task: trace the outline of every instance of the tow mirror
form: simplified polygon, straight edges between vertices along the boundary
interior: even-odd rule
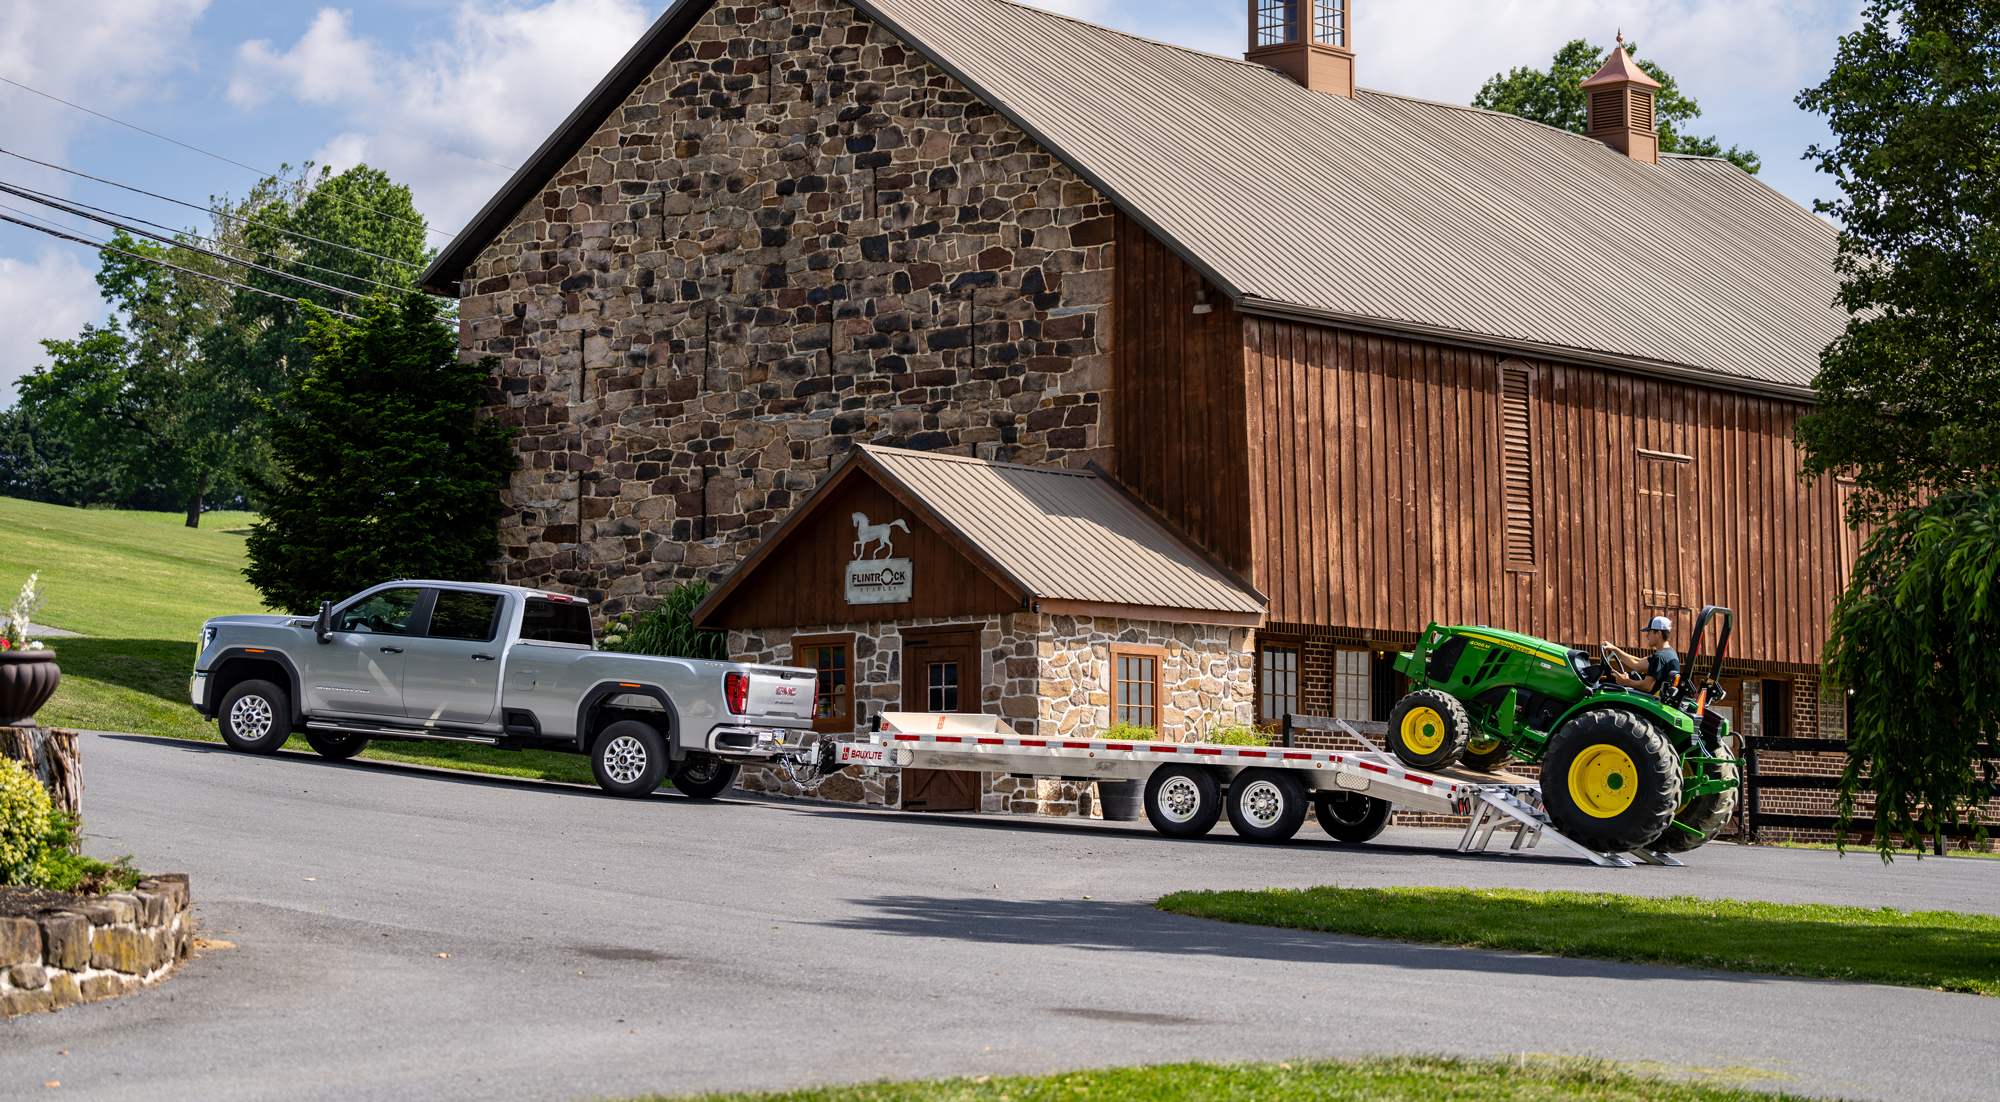
[[[317,643],[325,644],[330,643],[332,618],[330,601],[322,601],[320,604],[315,629]]]

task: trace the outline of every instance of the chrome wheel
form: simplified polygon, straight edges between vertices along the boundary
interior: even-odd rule
[[[274,723],[274,713],[270,702],[262,696],[253,693],[240,697],[230,709],[229,718],[232,730],[246,740],[254,741],[262,738],[272,731]]]
[[[1191,821],[1201,812],[1202,794],[1197,785],[1186,776],[1174,776],[1160,786],[1157,797],[1157,806],[1162,815],[1173,823],[1186,823]]]
[[[602,766],[608,777],[621,784],[631,784],[637,782],[646,771],[648,760],[646,748],[638,739],[628,735],[610,739],[600,752]]]
[[[1284,816],[1286,808],[1286,794],[1272,781],[1260,779],[1251,783],[1239,797],[1239,807],[1244,817],[1256,826],[1266,828],[1273,826]]]

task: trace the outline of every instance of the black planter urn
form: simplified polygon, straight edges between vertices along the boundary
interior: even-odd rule
[[[1143,818],[1143,781],[1135,780],[1101,780],[1097,782],[1098,798],[1103,819],[1113,821],[1135,821]]]
[[[33,727],[37,725],[33,715],[54,693],[60,681],[61,673],[52,650],[0,650],[0,726]]]

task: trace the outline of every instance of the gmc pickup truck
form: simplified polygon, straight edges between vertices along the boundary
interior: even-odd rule
[[[511,749],[540,748],[586,753],[598,783],[613,795],[645,796],[669,779],[682,795],[706,800],[729,788],[742,764],[802,755],[810,741],[817,676],[813,670],[597,651],[588,603],[571,596],[490,584],[396,580],[320,608],[317,618],[274,615],[223,616],[205,621],[190,687],[190,701],[236,751],[272,754],[296,731],[323,757],[349,759],[373,740],[454,741]]]

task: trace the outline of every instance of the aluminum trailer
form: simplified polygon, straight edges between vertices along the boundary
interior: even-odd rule
[[[1298,726],[1344,731],[1369,749],[1360,752],[1096,739],[1030,738],[1017,735],[1002,718],[993,715],[887,712],[875,717],[866,736],[820,741],[809,767],[826,774],[850,765],[897,770],[908,768],[999,772],[1021,777],[1143,781],[1145,814],[1156,830],[1171,837],[1198,837],[1208,832],[1226,811],[1237,834],[1251,841],[1282,842],[1297,832],[1311,803],[1327,832],[1342,841],[1365,841],[1381,831],[1392,807],[1471,817],[1457,848],[1464,852],[1485,852],[1499,828],[1513,826],[1512,851],[1532,850],[1544,837],[1599,866],[1681,865],[1674,857],[1649,851],[1600,854],[1556,832],[1543,809],[1539,786],[1526,778],[1454,770],[1441,774],[1409,769],[1342,721],[1293,716]]]

